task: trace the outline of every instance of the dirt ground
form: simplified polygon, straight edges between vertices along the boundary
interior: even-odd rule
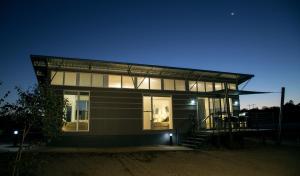
[[[45,153],[34,156],[35,159],[41,160],[39,169],[37,166],[34,172],[38,175],[51,176],[55,175],[60,176],[67,176],[71,175],[80,176],[94,176],[98,175],[109,176],[157,176],[161,175],[166,176],[220,176],[261,176],[296,176],[300,175],[300,147],[257,146],[251,148],[236,150],[220,149],[192,151],[152,152],[127,153],[109,154],[101,154],[85,153],[77,154],[71,153],[67,154],[55,153]]]

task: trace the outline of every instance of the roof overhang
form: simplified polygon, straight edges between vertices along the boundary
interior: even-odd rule
[[[31,60],[35,70],[38,80],[43,76],[44,71],[49,69],[54,70],[78,70],[94,72],[103,72],[121,74],[128,74],[129,72],[133,75],[142,75],[162,77],[166,77],[184,79],[198,80],[202,80],[230,82],[240,84],[254,77],[254,75],[237,73],[215,71],[194,69],[173,67],[161,66],[153,65],[137,64],[121,62],[114,62],[102,60],[95,60],[85,59],[71,58],[51,56],[35,55],[31,55]]]

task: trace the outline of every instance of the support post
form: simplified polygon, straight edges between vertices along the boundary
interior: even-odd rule
[[[281,98],[280,109],[278,123],[278,143],[280,146],[282,138],[282,133],[281,135],[282,131],[282,125],[283,109],[284,104],[285,92],[285,87],[282,87],[281,90]]]
[[[231,118],[230,109],[229,105],[230,106],[229,102],[229,98],[228,93],[229,95],[228,85],[226,81],[225,84],[225,93],[226,109],[227,115],[229,126],[229,141],[230,139],[229,143],[230,147],[231,147],[233,139],[232,135],[232,131]]]

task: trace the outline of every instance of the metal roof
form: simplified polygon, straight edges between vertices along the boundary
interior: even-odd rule
[[[205,70],[173,67],[153,65],[140,64],[99,60],[72,58],[52,56],[38,55],[31,55],[31,60],[33,65],[38,79],[44,75],[40,73],[44,70],[50,69],[55,70],[61,70],[68,69],[88,71],[95,72],[102,72],[122,74],[126,74],[151,76],[177,78],[182,79],[201,80],[222,81],[235,83],[240,84],[255,76],[251,74],[246,74],[226,72]]]

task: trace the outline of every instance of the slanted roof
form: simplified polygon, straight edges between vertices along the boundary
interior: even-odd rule
[[[98,60],[71,58],[53,56],[35,55],[31,55],[31,60],[35,70],[38,80],[43,76],[42,72],[48,69],[59,70],[69,69],[96,72],[103,72],[123,74],[128,74],[129,72],[133,75],[142,75],[162,77],[166,77],[182,79],[199,80],[205,80],[225,82],[230,82],[240,84],[255,76],[251,74],[246,74],[226,72],[205,70],[173,67],[153,65],[139,64],[130,63]]]

